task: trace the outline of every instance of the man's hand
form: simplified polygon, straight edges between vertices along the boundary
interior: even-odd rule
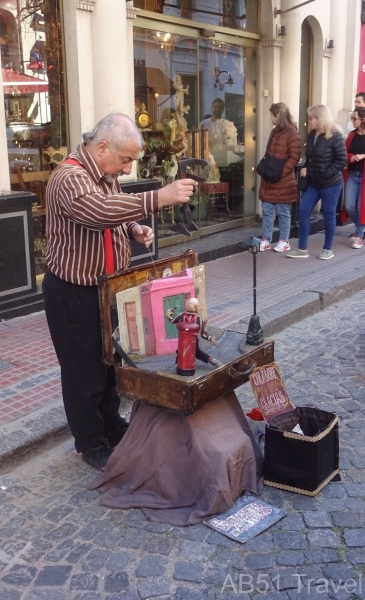
[[[154,235],[153,231],[149,226],[137,224],[132,229],[132,236],[134,240],[140,243],[144,244],[145,247],[148,248],[154,239]]]
[[[161,208],[178,204],[188,202],[190,198],[195,191],[198,183],[191,179],[187,178],[177,180],[170,184],[158,190],[158,207]]]

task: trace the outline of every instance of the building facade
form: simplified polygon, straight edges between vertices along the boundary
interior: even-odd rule
[[[0,36],[2,67],[0,78],[0,151],[5,160],[0,161],[0,190],[29,188],[39,194],[40,202],[33,207],[35,236],[36,270],[39,280],[44,272],[44,188],[48,171],[80,142],[82,133],[110,111],[123,111],[136,120],[145,140],[145,155],[135,167],[131,177],[143,180],[159,179],[163,185],[174,179],[180,157],[188,155],[208,160],[207,180],[194,199],[194,220],[200,225],[193,238],[254,222],[260,214],[255,166],[264,152],[271,127],[269,108],[273,102],[285,101],[297,121],[303,145],[307,131],[306,108],[312,104],[326,103],[345,130],[353,104],[358,77],[362,0],[133,0],[0,0]],[[182,239],[176,226],[182,215],[176,210],[160,212],[158,220],[158,242],[160,246],[178,244]]]

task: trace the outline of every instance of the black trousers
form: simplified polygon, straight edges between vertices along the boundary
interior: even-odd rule
[[[102,342],[99,303],[97,286],[83,286],[70,283],[60,279],[48,271],[43,279],[43,291],[46,315],[51,336],[61,368],[61,382],[65,411],[71,431],[75,439],[76,450],[80,452],[105,443],[105,434],[114,432],[123,420],[119,414],[120,401],[116,393],[114,368],[106,366],[102,361]]]

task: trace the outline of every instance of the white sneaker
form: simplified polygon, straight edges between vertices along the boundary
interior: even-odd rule
[[[267,240],[263,238],[260,245],[260,251],[271,250],[271,244]]]
[[[356,236],[352,244],[352,248],[357,249],[361,249],[363,247],[363,243],[362,238]]]
[[[279,252],[285,252],[289,250],[290,250],[290,246],[288,242],[284,240],[279,240],[279,241],[276,246],[275,245],[274,251]]]

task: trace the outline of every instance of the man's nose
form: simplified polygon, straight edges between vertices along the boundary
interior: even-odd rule
[[[130,174],[132,169],[132,164],[134,163],[129,163],[122,167],[122,173],[128,175]]]

